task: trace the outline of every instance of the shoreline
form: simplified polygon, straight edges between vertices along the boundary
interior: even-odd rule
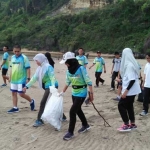
[[[53,58],[54,57],[55,57],[59,59],[60,57],[61,59],[64,53],[60,52],[48,51],[36,51],[30,50],[23,48],[21,51],[26,55],[34,56],[35,55],[39,53],[43,53],[50,52]],[[89,54],[89,58],[93,58],[97,56],[97,55],[96,51],[95,53],[93,52],[87,52],[86,55],[88,53]],[[107,58],[114,58],[114,55],[112,54],[103,54],[102,52],[102,57]]]

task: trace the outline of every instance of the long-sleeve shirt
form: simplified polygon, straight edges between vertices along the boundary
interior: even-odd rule
[[[53,86],[58,87],[58,83],[55,78],[54,74],[54,70],[52,66],[50,64],[46,69],[46,71],[42,79],[43,88],[46,89],[50,88],[49,87],[49,86]],[[38,79],[38,75],[36,72],[32,77],[30,81],[26,84],[26,88],[27,86],[28,88],[32,86]]]
[[[70,74],[69,71],[67,71],[66,76],[66,85],[70,86],[68,85],[72,84],[72,86],[80,86],[82,87],[83,85],[83,88],[78,88],[76,89],[72,88],[72,94],[73,96],[82,97],[86,97],[87,93],[87,87],[84,85],[87,85],[92,86],[92,82],[88,74],[87,75],[87,71],[85,67],[84,66],[80,66],[76,72],[74,73],[76,74]]]

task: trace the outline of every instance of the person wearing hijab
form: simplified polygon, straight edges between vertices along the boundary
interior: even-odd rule
[[[129,48],[125,48],[122,53],[122,58],[120,70],[120,74],[122,78],[122,89],[121,94],[122,92],[121,98],[118,104],[118,109],[122,119],[124,123],[118,130],[123,132],[124,131],[129,131],[133,129],[136,129],[137,127],[135,124],[134,105],[133,107],[134,100],[136,95],[140,93],[141,91],[138,78],[139,80],[140,71],[139,66],[133,55],[133,53],[131,49]]]
[[[50,53],[48,52],[46,52],[45,55],[47,58],[50,65],[54,68],[54,65],[55,63],[52,58]]]
[[[34,124],[33,126],[36,127],[38,127],[44,124],[42,120],[41,121],[41,117],[43,113],[45,106],[46,103],[49,95],[50,94],[49,90],[49,86],[55,86],[55,88],[58,88],[58,85],[55,83],[57,83],[54,75],[54,70],[53,68],[49,63],[45,55],[40,53],[38,54],[32,59],[37,63],[38,67],[36,70],[35,74],[33,75],[31,79],[26,85],[23,90],[24,90],[25,93],[26,91],[26,89],[30,88],[37,80],[39,84],[39,86],[40,88],[45,90],[43,97],[40,104],[40,108],[38,114],[37,119]]]
[[[70,52],[68,52],[63,55],[63,59],[60,62],[62,65],[64,62],[68,69],[66,73],[66,84],[63,90],[60,94],[64,95],[63,94],[67,89],[70,84],[72,84],[72,99],[73,103],[70,109],[70,120],[68,132],[64,135],[63,139],[65,140],[69,140],[74,137],[74,132],[76,121],[76,116],[77,114],[82,123],[82,128],[78,130],[79,133],[83,133],[91,129],[90,128],[90,127],[83,112],[81,107],[86,97],[87,93],[87,85],[89,88],[90,96],[90,100],[93,101],[93,94],[92,83],[88,75],[85,67],[80,65],[75,57],[74,53]]]

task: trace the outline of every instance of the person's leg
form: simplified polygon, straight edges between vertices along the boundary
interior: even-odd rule
[[[9,77],[5,75],[1,76],[3,77],[4,84],[7,84],[6,80],[9,80]]]
[[[49,89],[46,89],[44,93],[43,97],[40,104],[40,108],[38,113],[37,120],[41,120],[41,117],[44,111],[45,105],[47,101],[48,97],[50,93]]]
[[[130,122],[133,124],[135,123],[135,117],[133,104],[134,102],[135,96],[127,96],[128,103],[127,104],[127,110]]]
[[[19,112],[19,110],[17,106],[18,99],[17,94],[17,92],[12,92],[12,98],[13,104],[13,108],[11,108],[11,109],[6,112],[9,113]]]
[[[97,88],[99,85],[99,76],[98,72],[95,72],[96,84]]]
[[[104,81],[101,77],[102,72],[99,72],[99,83],[100,81],[103,85]]]
[[[83,112],[81,107],[85,99],[86,98],[79,98],[75,101],[79,102],[77,101],[81,101],[81,102],[78,108],[77,114],[80,119],[82,123],[82,126],[87,126],[88,124],[85,116]]]
[[[4,82],[3,86],[7,85],[6,79],[7,80],[9,80],[9,77],[6,76],[8,69],[4,69],[3,67],[2,72],[2,77]]]
[[[115,84],[116,72],[113,72],[112,77],[111,84],[111,88],[115,89],[113,88],[115,88]]]
[[[20,97],[24,98],[25,99],[30,102],[32,101],[32,100],[29,95],[28,95],[24,93],[19,93]]]
[[[150,92],[150,88],[148,88],[144,87],[144,96],[143,107],[143,111],[144,109],[146,113],[148,113],[149,105],[149,98]]]
[[[127,112],[127,108],[128,102],[127,98],[123,99],[121,98],[118,104],[118,109],[122,119],[125,125],[128,125],[129,123],[129,118]]]
[[[76,97],[72,96],[73,104],[70,110],[70,120],[68,132],[72,134],[74,133],[74,130],[76,122],[76,115],[79,110],[80,108],[81,110],[81,106],[84,100],[82,100],[78,97]],[[85,118],[81,118],[82,120],[83,122],[82,123],[86,125],[87,123]],[[81,117],[81,115],[79,116]]]
[[[17,92],[12,92],[12,97],[13,103],[13,107],[17,107],[18,97],[17,96]]]
[[[37,119],[33,125],[33,127],[38,127],[43,125],[44,124],[41,118],[42,115],[44,111],[47,100],[50,92],[49,93],[49,89],[46,89],[44,93],[43,97],[41,101],[39,111],[37,117]]]

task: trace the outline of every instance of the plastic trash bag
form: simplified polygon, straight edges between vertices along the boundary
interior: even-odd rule
[[[52,93],[51,97],[49,97],[43,113],[41,117],[42,120],[46,122],[52,124],[50,125],[54,126],[55,129],[60,130],[61,128],[61,120],[63,116],[63,98],[61,95],[60,97],[58,91],[55,87],[51,86],[50,87],[50,93]]]

